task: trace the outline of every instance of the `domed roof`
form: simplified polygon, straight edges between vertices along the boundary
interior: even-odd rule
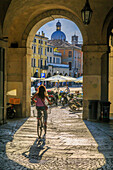
[[[65,41],[66,40],[66,36],[65,35],[62,31],[58,30],[54,32],[53,33],[51,36],[51,40],[64,40]]]
[[[54,34],[51,35],[51,40],[62,40],[66,41],[66,36],[61,30],[61,23],[58,21],[56,24],[56,31],[52,33]]]

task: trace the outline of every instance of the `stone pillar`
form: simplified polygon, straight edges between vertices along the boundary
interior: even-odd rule
[[[26,102],[23,102],[22,113],[23,113],[23,117],[27,117],[30,116],[31,108],[31,58],[32,50],[28,48],[27,49],[27,55],[24,56],[23,61],[23,85],[24,83],[23,90],[24,93],[23,94],[23,100]]]
[[[105,62],[107,57],[107,45],[84,45],[83,48],[83,95],[84,99],[83,110],[83,119],[88,119],[89,117],[89,100],[102,100],[102,96],[106,96],[104,97],[107,98],[107,92],[104,93],[104,89],[106,92],[108,90],[107,87],[107,83],[104,84],[102,81],[103,81],[103,77],[105,77],[105,81],[106,83],[107,75],[107,63]],[[102,73],[102,68],[106,70],[103,72]],[[104,56],[103,58],[102,60],[102,56]],[[101,65],[104,64],[104,66]],[[104,88],[103,90],[103,86]]]
[[[113,46],[110,47],[109,61],[109,101],[111,102],[110,109],[110,113],[112,116],[113,118]]]
[[[20,105],[16,105],[17,113],[17,117],[26,117],[30,116],[30,88],[31,82],[30,78],[31,72],[31,63],[30,56],[28,55],[26,55],[26,48],[8,48],[7,61],[7,91],[8,93],[11,92],[10,95],[7,96],[7,103],[9,100],[9,98],[20,98]],[[12,96],[11,94],[12,92]]]
[[[7,78],[7,74],[6,70],[7,66],[6,60],[7,52],[7,41],[1,39],[0,42],[0,124],[5,123],[6,121],[6,94]]]

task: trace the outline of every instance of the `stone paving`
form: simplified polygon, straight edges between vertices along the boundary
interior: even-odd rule
[[[7,124],[0,126],[0,170],[30,170],[34,169],[39,170],[92,170],[100,169],[111,170],[113,169],[113,122],[105,123],[84,121],[81,119],[82,115],[81,111],[74,113],[70,111],[68,107],[63,107],[59,106],[57,107],[53,107],[50,114],[48,116],[48,128],[47,133],[46,140],[42,140],[38,141],[37,136],[36,128],[37,122],[36,117],[29,117],[31,118],[9,120]]]

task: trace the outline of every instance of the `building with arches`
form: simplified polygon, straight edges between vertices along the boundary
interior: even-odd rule
[[[111,101],[111,106],[110,113],[113,113],[113,95],[112,91],[113,87],[113,61],[112,63],[113,57],[113,47],[111,42],[113,35],[112,36],[113,22],[113,0],[101,0],[95,1],[91,0],[90,3],[91,8],[93,11],[92,17],[89,25],[84,25],[81,16],[81,11],[85,5],[85,1],[73,0],[68,1],[60,0],[59,1],[53,0],[48,1],[32,0],[27,1],[23,0],[6,0],[8,1],[1,0],[0,3],[0,123],[5,122],[6,118],[6,104],[9,100],[10,97],[14,97],[19,98],[21,103],[21,107],[19,108],[18,113],[21,113],[21,117],[30,117],[30,103],[31,83],[30,79],[31,75],[31,64],[32,46],[32,42],[37,30],[44,24],[57,18],[65,18],[70,20],[77,24],[82,34],[83,40],[83,45],[82,49],[83,53],[83,96],[84,100],[83,109],[83,119],[89,119],[89,100],[107,101]],[[16,90],[16,96],[8,96],[7,92]],[[99,104],[96,109],[98,110],[100,109]],[[94,109],[95,115],[97,114]]]

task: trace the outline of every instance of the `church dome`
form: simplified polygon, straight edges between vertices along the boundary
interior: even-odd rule
[[[65,35],[62,31],[58,30],[59,31],[55,31],[51,36],[51,40],[64,40],[65,41],[66,40],[66,36]]]
[[[66,36],[61,30],[61,23],[58,21],[56,24],[56,31],[52,33],[51,38],[51,40],[62,40],[66,41]]]

